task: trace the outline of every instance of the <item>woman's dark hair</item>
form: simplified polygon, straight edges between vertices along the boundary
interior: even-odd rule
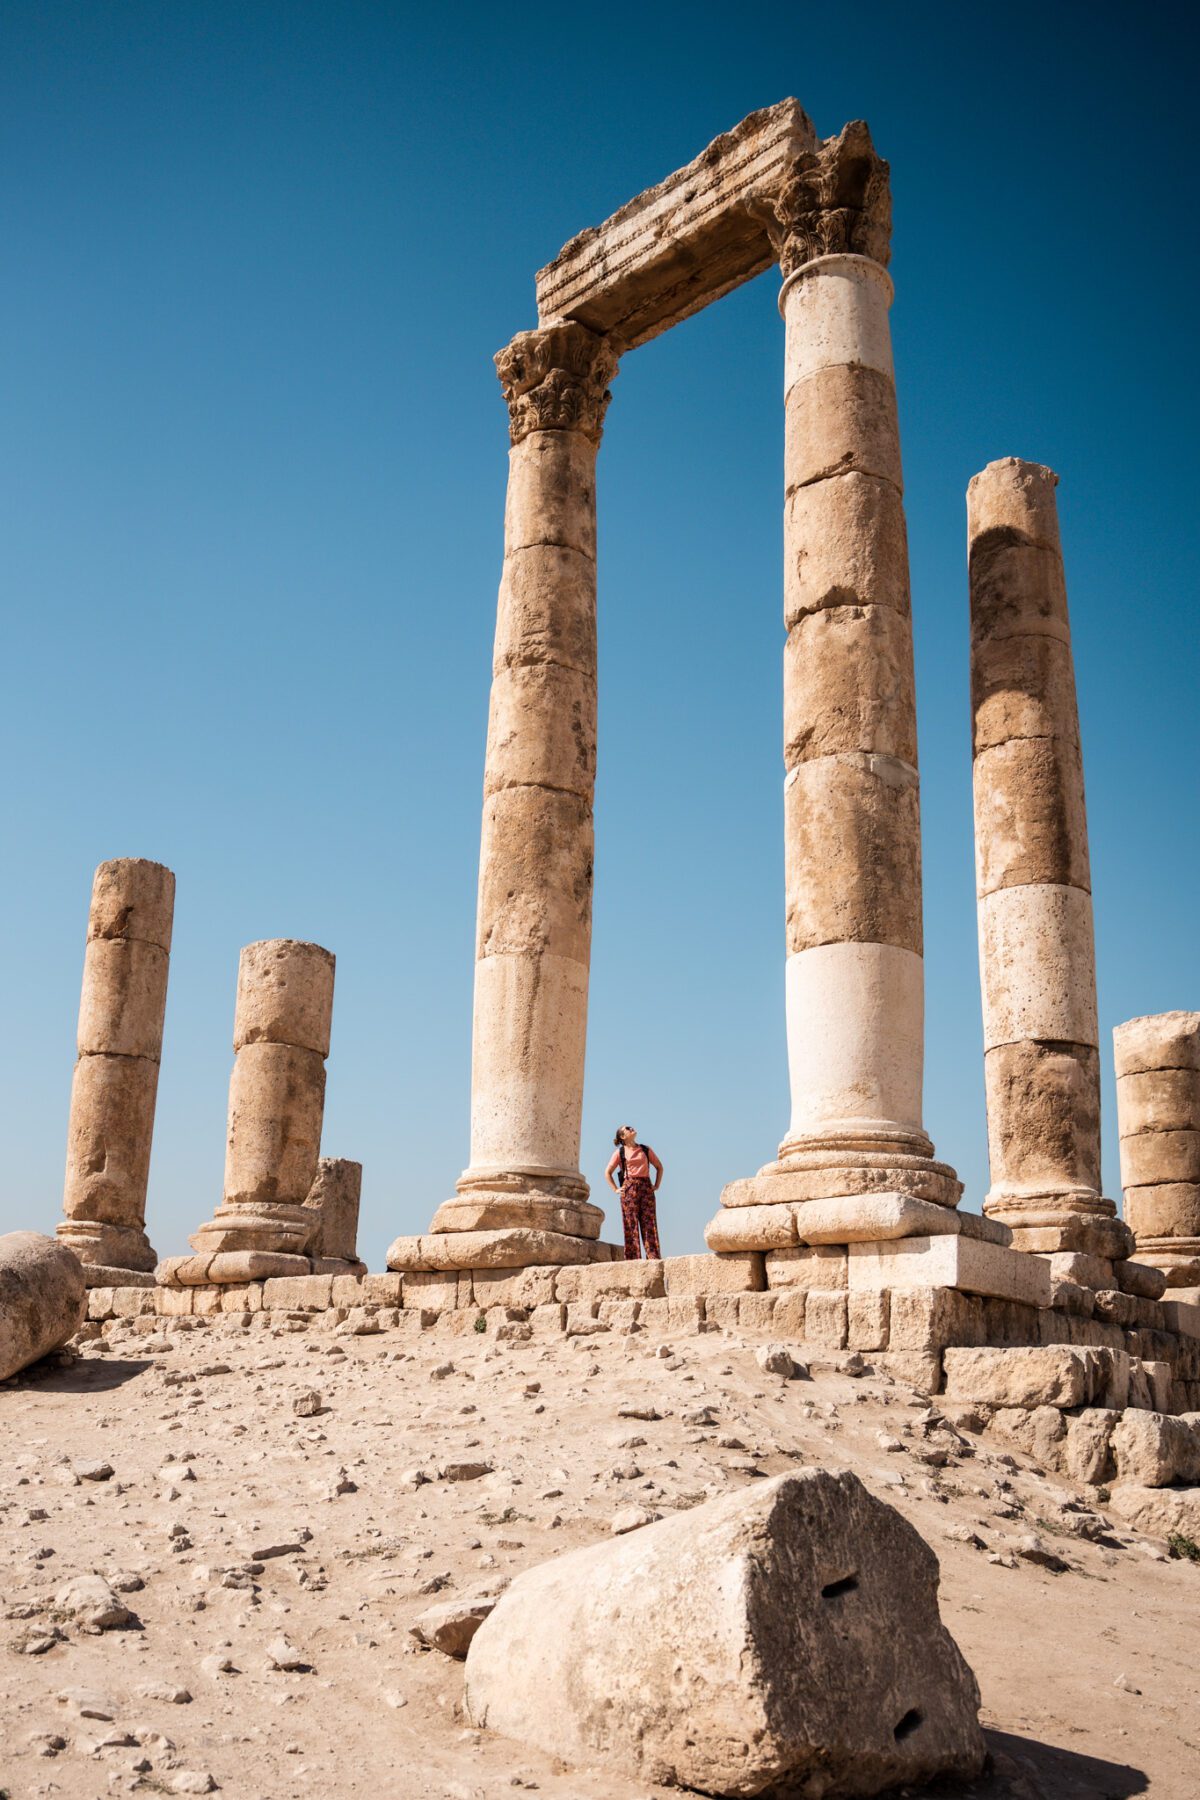
[[[622,1139],[622,1133],[630,1127],[623,1125],[616,1130],[613,1141],[615,1146],[620,1148]]]

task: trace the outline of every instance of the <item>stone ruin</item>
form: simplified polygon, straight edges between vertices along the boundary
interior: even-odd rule
[[[993,1407],[1017,1433],[1047,1407],[1038,1443],[1099,1482],[1115,1471],[1140,1492],[1195,1479],[1192,1426],[1172,1417],[1200,1411],[1200,1014],[1134,1020],[1115,1032],[1125,1221],[1100,1177],[1100,1059],[1083,774],[1054,473],[1012,458],[989,464],[967,494],[977,892],[991,1185],[980,1214],[960,1209],[962,1187],[922,1123],[923,993],[920,821],[910,596],[889,315],[890,174],[861,121],[822,142],[795,100],[749,116],[691,163],[571,241],[537,279],[538,322],[496,356],[512,442],[485,773],[475,978],[470,1163],[424,1235],[396,1239],[384,1274],[368,1274],[356,1254],[360,1166],[319,1156],[335,962],[322,947],[283,939],[247,946],[239,966],[224,1197],[185,1255],[156,1262],[144,1226],[175,878],[158,864],[120,859],[98,869],[89,918],[61,1238],[84,1264],[90,1333],[112,1318],[229,1314],[243,1327],[282,1309],[353,1330],[494,1329],[506,1335],[731,1327],[865,1357],[920,1387]],[[725,1188],[705,1234],[710,1253],[631,1265],[606,1241],[579,1162],[590,944],[596,747],[596,459],[619,358],[776,263],[782,275],[785,415],[784,610],[785,983],[791,1118],[775,1156]],[[1120,1421],[1130,1407],[1160,1420],[1158,1461],[1121,1452]]]

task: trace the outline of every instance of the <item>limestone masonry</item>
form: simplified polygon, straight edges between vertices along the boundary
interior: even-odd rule
[[[238,968],[223,1196],[184,1254],[157,1260],[144,1228],[176,878],[158,863],[120,858],[95,871],[58,1238],[0,1237],[0,1381],[72,1340],[95,1356],[144,1338],[159,1357],[192,1331],[257,1332],[341,1359],[340,1339],[395,1334],[388,1361],[411,1361],[417,1338],[482,1341],[482,1365],[522,1345],[583,1347],[582,1376],[600,1338],[632,1357],[643,1342],[720,1333],[761,1341],[752,1374],[788,1382],[797,1345],[843,1374],[910,1389],[928,1435],[989,1434],[1086,1489],[1132,1528],[1191,1547],[1200,1539],[1200,1012],[1170,1012],[1118,1026],[1115,1045],[1124,1220],[1101,1186],[1100,1042],[1082,751],[1053,471],[1012,457],[989,463],[967,489],[975,844],[990,1188],[976,1212],[925,1128],[921,833],[911,599],[892,347],[889,171],[860,120],[822,141],[794,99],[751,115],[688,164],[570,242],[536,280],[537,320],[494,358],[508,415],[509,471],[483,785],[468,1164],[422,1234],[397,1238],[376,1274],[356,1254],[363,1166],[321,1153],[336,959],[321,945],[281,937],[245,946]],[[777,263],[784,395],[783,983],[791,1115],[765,1164],[723,1185],[702,1254],[626,1263],[590,1196],[580,1157],[592,920],[597,723],[597,458],[620,357]],[[938,1614],[936,1556],[855,1474],[786,1469],[748,1494],[691,1493],[669,1520],[634,1505],[613,1521],[613,1536],[424,1616],[419,1641],[468,1660],[463,1718],[573,1764],[724,1795],[778,1792],[857,1796],[946,1774],[972,1780],[984,1762],[977,1683]],[[58,1619],[134,1617],[93,1574],[18,1649],[47,1655],[65,1640]],[[226,1599],[301,1544],[268,1542],[220,1577]],[[297,1676],[311,1666],[281,1637],[269,1666]],[[292,1414],[315,1428],[322,1395],[305,1387]],[[1007,1475],[971,1490],[1013,1511]],[[497,1476],[483,1460],[454,1463],[453,1481]],[[1089,1498],[1079,1534],[1110,1543]],[[1038,1573],[1069,1565],[1033,1536]],[[682,1414],[688,1429],[714,1425],[707,1403]],[[474,1399],[456,1409],[456,1428],[478,1430]],[[622,1420],[662,1421],[655,1407],[628,1404]],[[952,1453],[932,1443],[922,1457],[931,1475]],[[324,1499],[358,1491],[343,1467]],[[453,1578],[425,1567],[424,1595]],[[1019,1468],[1005,1448],[981,1467]],[[532,1519],[510,1505],[484,1522]],[[99,1750],[141,1744],[118,1730]],[[683,1367],[665,1340],[654,1359]]]

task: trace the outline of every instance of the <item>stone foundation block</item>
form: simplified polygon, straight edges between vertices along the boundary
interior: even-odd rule
[[[668,1258],[663,1265],[668,1296],[700,1295],[763,1290],[766,1285],[763,1256],[756,1251],[727,1255],[692,1255]]]
[[[1113,1489],[1107,1506],[1109,1511],[1121,1518],[1134,1530],[1163,1539],[1179,1534],[1200,1543],[1200,1488],[1154,1488],[1122,1483]]]
[[[829,1292],[813,1289],[806,1293],[804,1324],[805,1342],[840,1349],[847,1347],[847,1294],[840,1291]]]
[[[956,1235],[963,1229],[956,1209],[896,1192],[882,1192],[798,1203],[795,1209],[798,1238],[805,1245],[840,1245],[943,1234]]]
[[[1074,1407],[1097,1404],[1108,1382],[1109,1367],[1105,1353],[1061,1345],[997,1349],[981,1348],[947,1348],[943,1357],[948,1398],[983,1402],[1003,1408]]]
[[[190,1317],[193,1311],[192,1300],[194,1291],[191,1287],[181,1288],[165,1286],[158,1288],[156,1295],[156,1309],[159,1317]]]
[[[755,1332],[774,1331],[778,1296],[768,1292],[742,1294],[737,1300],[737,1322],[742,1329]]]
[[[1168,1330],[1193,1339],[1200,1339],[1200,1303],[1188,1303],[1167,1297],[1160,1304],[1164,1324]]]
[[[566,1307],[556,1303],[544,1303],[536,1306],[530,1316],[530,1322],[535,1336],[554,1336],[562,1333],[565,1326]]]
[[[659,1259],[615,1262],[560,1268],[552,1274],[553,1297],[564,1303],[608,1297],[662,1297],[667,1291],[664,1275],[665,1267],[673,1268],[676,1261],[693,1260],[711,1265],[715,1258],[698,1257],[694,1259],[673,1259],[667,1266]]]
[[[628,1333],[633,1331],[638,1322],[641,1303],[638,1299],[627,1298],[623,1299],[606,1298],[600,1300],[597,1305],[597,1316],[600,1322],[607,1324],[615,1332]]]
[[[361,1280],[361,1299],[364,1304],[371,1303],[400,1306],[403,1299],[403,1278],[400,1274],[390,1273],[368,1273]]]
[[[156,1314],[156,1290],[152,1288],[122,1286],[112,1288],[112,1317],[133,1318]]]
[[[1159,1328],[1162,1322],[1160,1303],[1121,1292],[1115,1288],[1096,1292],[1094,1300],[1095,1316],[1115,1323],[1125,1328],[1144,1328],[1152,1330]]]
[[[801,1289],[787,1289],[775,1294],[771,1328],[774,1334],[784,1340],[803,1343],[806,1329],[807,1294],[809,1290]],[[744,1296],[743,1300],[748,1303],[757,1296]]]
[[[706,1323],[714,1325],[725,1332],[739,1329],[739,1309],[742,1298],[753,1299],[759,1296],[742,1296],[725,1294],[712,1296],[706,1299],[705,1308]]]
[[[847,1343],[850,1348],[862,1350],[882,1350],[889,1346],[890,1294],[885,1290],[852,1293],[848,1297],[847,1320]]]
[[[825,1290],[844,1288],[848,1285],[846,1249],[841,1246],[805,1246],[771,1251],[766,1256],[764,1262],[767,1284],[770,1289],[817,1288]]]
[[[315,1312],[327,1309],[331,1303],[332,1276],[309,1276],[274,1278],[263,1283],[263,1309],[271,1311]]]
[[[1123,1414],[1114,1409],[1088,1408],[1066,1418],[1067,1432],[1064,1456],[1064,1472],[1076,1481],[1093,1486],[1108,1482],[1115,1472],[1111,1448],[1112,1433]]]
[[[1113,1261],[1081,1252],[1055,1252],[1048,1257],[1053,1282],[1064,1282],[1095,1291],[1112,1288],[1115,1284]]]
[[[891,1291],[889,1309],[889,1348],[899,1352],[923,1352],[941,1349],[950,1344],[961,1344],[970,1332],[970,1309],[966,1296],[947,1288],[914,1288],[909,1290],[897,1289]]]
[[[109,1287],[94,1287],[87,1290],[85,1319],[93,1321],[103,1321],[113,1317],[113,1289]]]
[[[331,1301],[334,1306],[354,1307],[363,1302],[362,1276],[336,1273],[332,1276],[331,1291]]]
[[[1148,1264],[1130,1260],[1114,1262],[1114,1273],[1117,1286],[1124,1292],[1142,1298],[1154,1300],[1161,1299],[1166,1290],[1166,1277],[1162,1271]]]
[[[192,1288],[192,1316],[209,1316],[217,1314],[221,1311],[223,1288],[215,1284]]]
[[[889,1376],[898,1383],[912,1388],[920,1393],[932,1395],[940,1391],[943,1379],[942,1357],[939,1351],[918,1351],[889,1349],[872,1357],[873,1366],[881,1373]]]
[[[413,1306],[451,1312],[460,1306],[469,1306],[473,1303],[472,1276],[468,1270],[464,1276],[456,1272],[414,1271],[407,1271],[403,1279],[403,1302],[405,1306]]]
[[[476,1303],[487,1308],[496,1305],[529,1309],[555,1301],[556,1269],[542,1266],[517,1271],[495,1270],[476,1270],[471,1272],[473,1297]]]
[[[715,1253],[723,1253],[750,1250],[760,1251],[795,1245],[798,1239],[793,1208],[787,1204],[759,1204],[743,1206],[723,1206],[705,1228],[704,1237],[709,1249]]]
[[[1129,1227],[1120,1219],[1071,1215],[1056,1225],[1032,1227],[1016,1224],[1011,1227],[1013,1247],[1021,1250],[1049,1254],[1072,1251],[1114,1260],[1129,1258],[1134,1252],[1134,1237]]]
[[[930,1238],[905,1238],[891,1244],[850,1244],[848,1275],[850,1290],[946,1286],[977,1294],[1021,1301],[1037,1306],[1051,1305],[1051,1282],[1049,1266],[1043,1259],[1027,1256],[997,1245],[959,1235]]]
[[[705,1300],[701,1294],[668,1294],[665,1302],[670,1330],[691,1333],[699,1331],[705,1320]],[[645,1304],[662,1304],[651,1300]]]
[[[1113,1430],[1111,1444],[1118,1482],[1148,1487],[1165,1487],[1176,1481],[1191,1483],[1200,1481],[1200,1435],[1183,1420],[1151,1411],[1126,1410]]]

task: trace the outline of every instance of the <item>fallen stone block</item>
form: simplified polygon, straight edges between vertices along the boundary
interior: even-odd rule
[[[786,1204],[762,1204],[742,1207],[722,1207],[705,1228],[705,1241],[711,1251],[718,1253],[745,1250],[768,1250],[797,1245],[797,1232],[793,1206]]]
[[[496,1597],[464,1597],[431,1606],[419,1615],[411,1628],[411,1635],[424,1644],[449,1656],[460,1659],[464,1657],[479,1627],[496,1606]]]
[[[63,1242],[37,1233],[20,1231],[0,1235],[0,1380],[8,1377],[68,1342],[83,1322],[87,1303],[84,1267],[77,1257]]]
[[[1166,1277],[1161,1270],[1151,1265],[1131,1260],[1121,1260],[1113,1264],[1117,1284],[1123,1292],[1153,1301],[1161,1299],[1166,1290]]]
[[[938,1615],[938,1564],[932,1551],[896,1511],[872,1497],[854,1475],[815,1470],[783,1475],[598,1545],[572,1552],[519,1575],[477,1632],[466,1658],[465,1708],[470,1721],[575,1764],[603,1765],[641,1781],[740,1797],[771,1791],[857,1797],[947,1774],[970,1779],[984,1761],[975,1678]]]
[[[851,1243],[849,1253],[848,1277],[850,1289],[951,1287],[967,1293],[1023,1302],[1040,1308],[1051,1306],[1051,1276],[1048,1261],[959,1233],[934,1237],[906,1237],[894,1243]]]
[[[1124,1412],[1112,1433],[1111,1448],[1116,1467],[1116,1478],[1121,1484],[1145,1487],[1166,1487],[1175,1481],[1200,1482],[1200,1436],[1182,1419],[1151,1411],[1129,1409]]]
[[[1174,1536],[1186,1537],[1194,1543],[1200,1543],[1200,1487],[1180,1488],[1143,1487],[1133,1484],[1123,1484],[1113,1487],[1106,1507],[1135,1530],[1167,1540]]]

